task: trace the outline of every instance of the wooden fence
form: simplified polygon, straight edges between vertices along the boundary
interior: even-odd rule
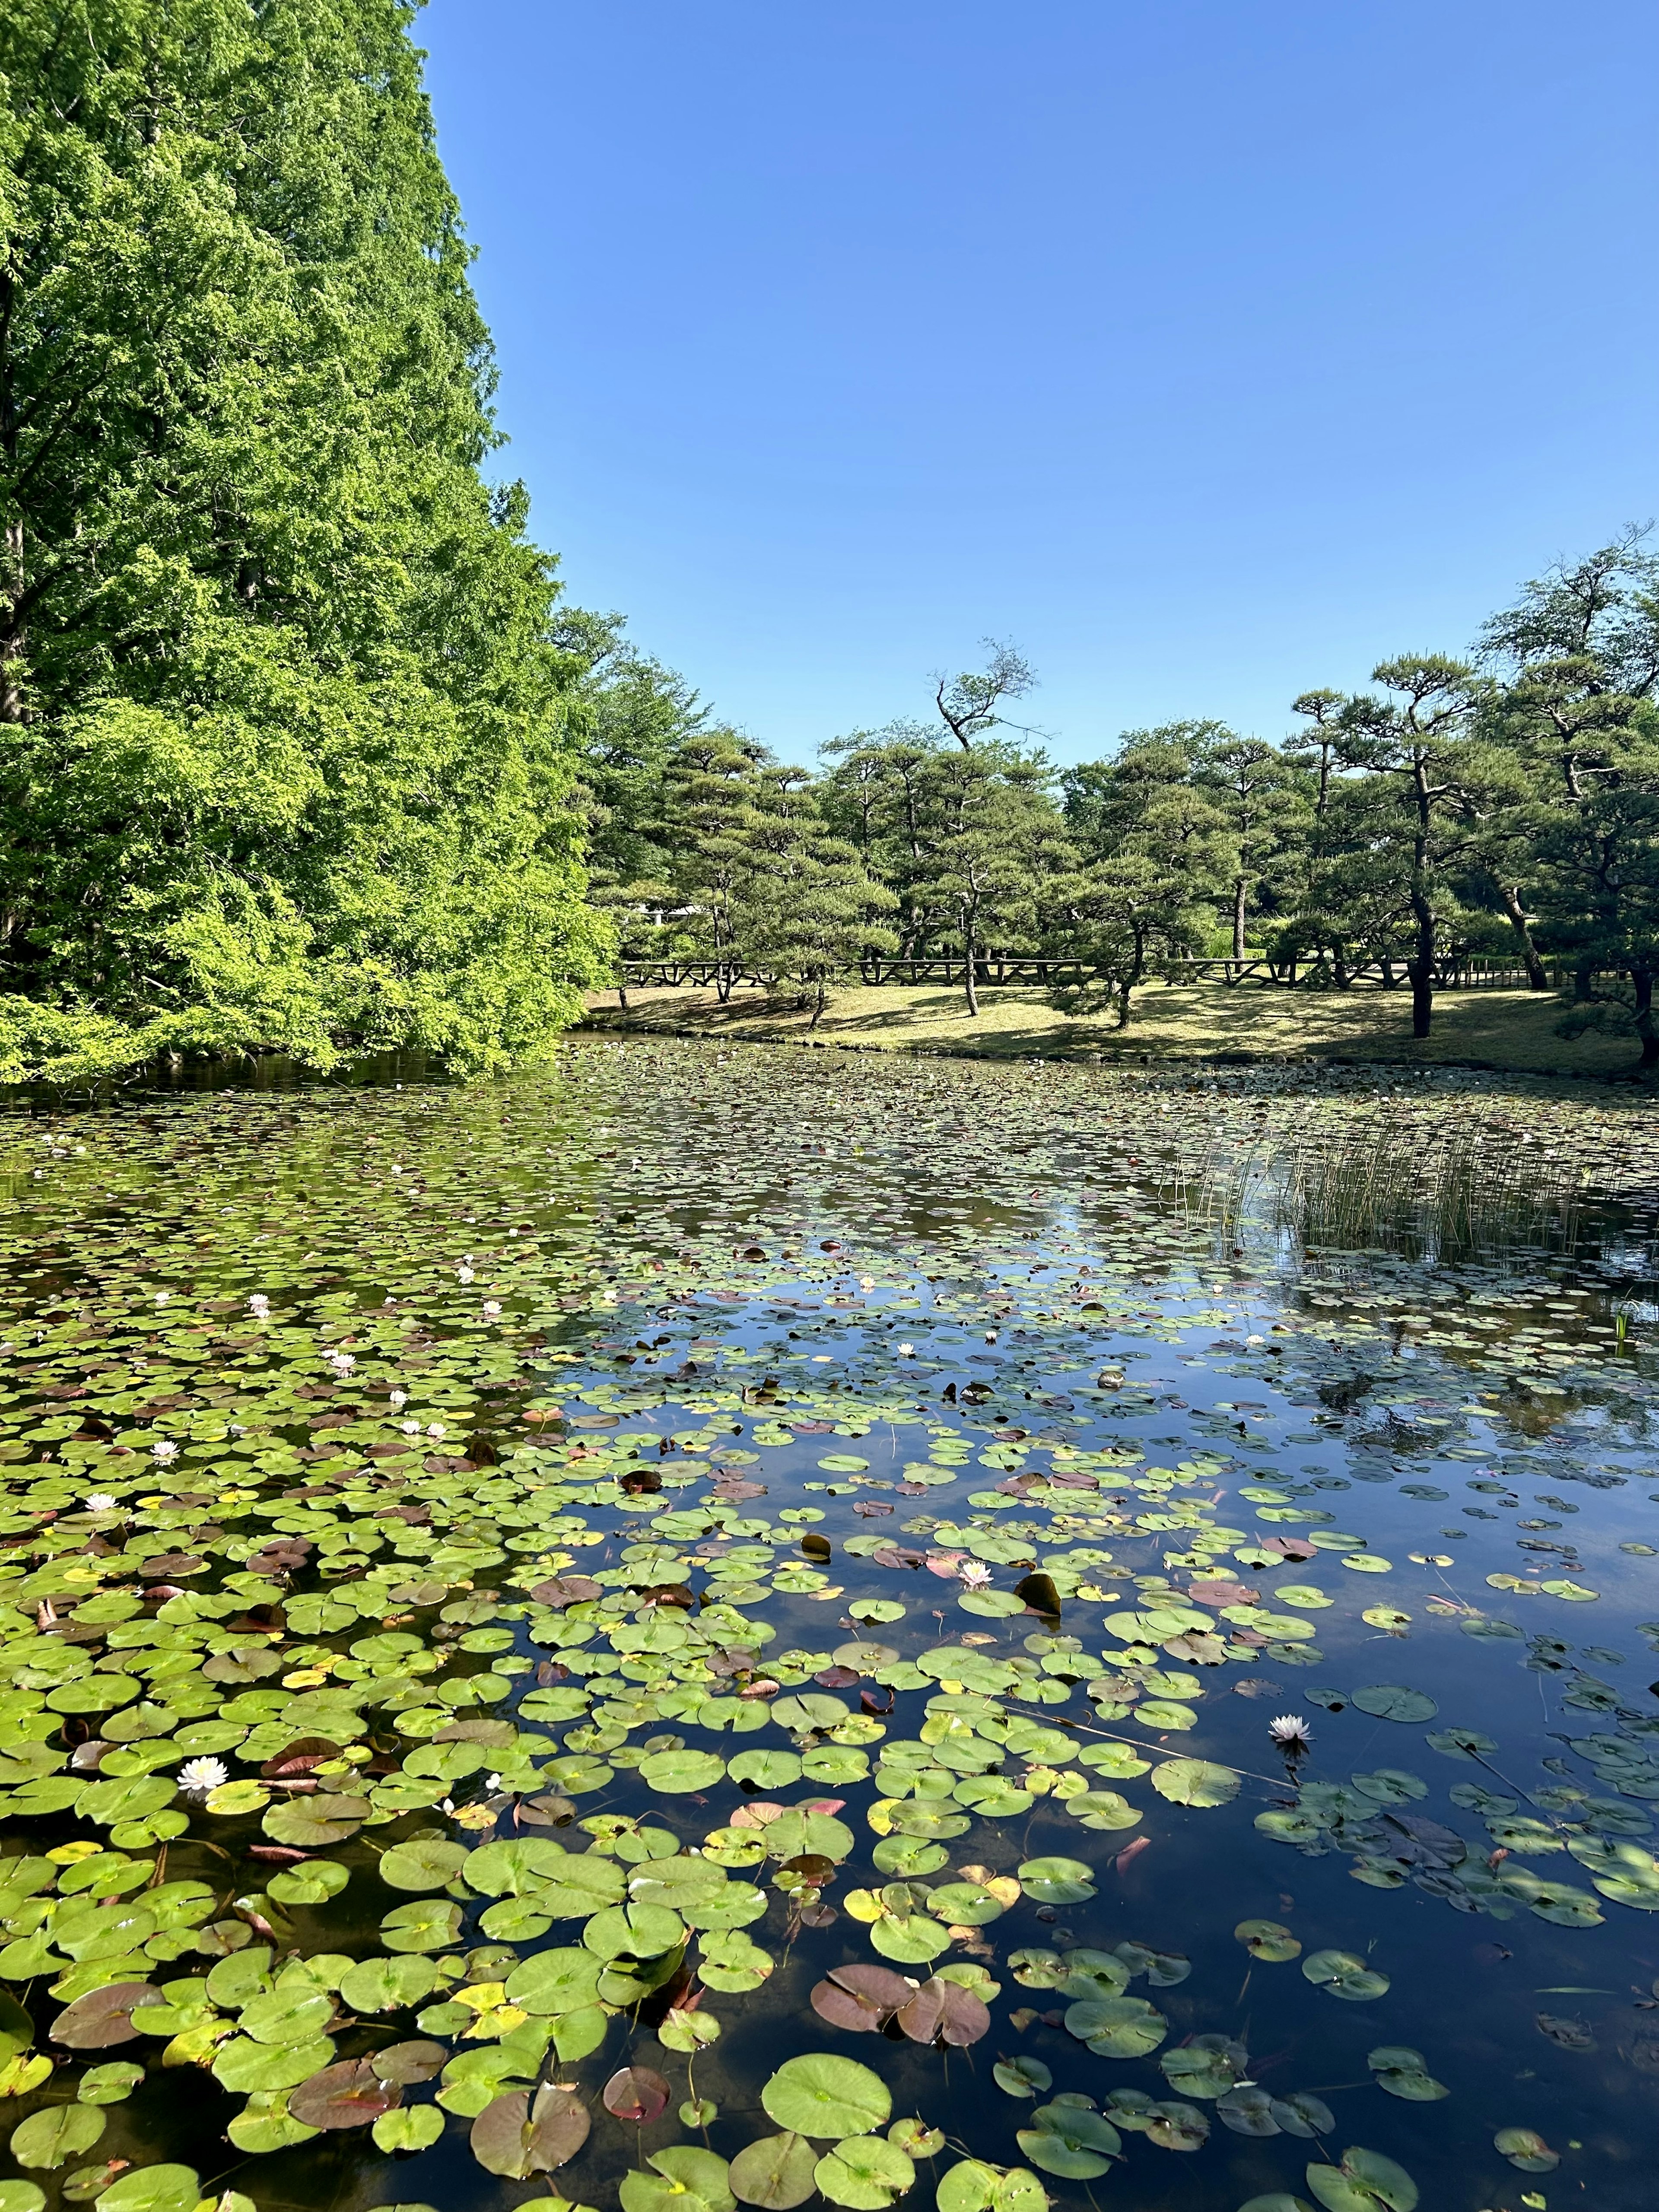
[[[1202,981],[1272,988],[1328,989],[1338,987],[1328,961],[1183,957],[1154,963],[1148,975],[1181,983]],[[629,988],[769,987],[782,980],[776,970],[740,960],[623,960],[618,963],[620,985]],[[974,960],[977,986],[1033,985],[1043,988],[1077,987],[1104,975],[1102,965],[1079,955],[986,952]],[[858,979],[866,985],[933,983],[961,987],[967,978],[963,957],[890,957],[869,954],[858,963]],[[1522,988],[1528,982],[1524,966],[1488,958],[1452,957],[1437,963],[1437,988]],[[1371,960],[1352,964],[1346,971],[1347,986],[1363,988],[1408,988],[1404,962]],[[1571,970],[1553,966],[1547,970],[1553,986],[1560,988],[1571,981]]]

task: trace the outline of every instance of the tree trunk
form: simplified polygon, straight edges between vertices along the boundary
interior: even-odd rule
[[[1247,897],[1247,884],[1242,873],[1235,881],[1232,909],[1232,957],[1235,961],[1242,963],[1245,956],[1245,945]]]
[[[1429,1037],[1431,1029],[1435,975],[1435,923],[1431,910],[1425,903],[1413,901],[1417,909],[1417,937],[1414,952],[1406,967],[1411,987],[1413,1013],[1413,1035],[1417,1040]]]
[[[625,982],[618,984],[618,998],[620,1009],[627,1012],[629,1006],[627,987]]]
[[[1654,970],[1650,966],[1632,968],[1632,975],[1635,993],[1635,1024],[1637,1033],[1641,1041],[1640,1066],[1644,1072],[1659,1066],[1659,1029],[1656,1025],[1653,1006]]]
[[[962,935],[964,950],[964,979],[967,1010],[969,1017],[977,1018],[980,1012],[976,985],[975,954],[975,917],[965,904],[962,908]]]
[[[1528,988],[1535,992],[1547,991],[1550,987],[1544,965],[1532,937],[1530,925],[1521,902],[1518,885],[1500,885],[1499,896],[1504,912],[1520,944],[1528,980]]]
[[[1592,980],[1595,970],[1595,962],[1588,958],[1581,958],[1575,967],[1573,983],[1573,997],[1575,1003],[1589,1003],[1592,997]]]
[[[817,981],[816,997],[811,1018],[809,1024],[809,1032],[816,1030],[824,1010],[826,1002],[826,988],[823,979],[820,977]]]
[[[1346,990],[1352,988],[1352,979],[1347,962],[1345,945],[1339,942],[1333,942],[1332,949],[1333,975],[1337,988]]]
[[[27,635],[19,612],[25,589],[25,550],[24,525],[16,520],[6,526],[4,543],[5,595],[9,603],[9,616],[0,635],[0,722],[18,723],[26,719],[23,674],[27,648]]]
[[[1131,994],[1144,975],[1146,957],[1145,938],[1137,931],[1134,939],[1135,951],[1133,963],[1123,976],[1118,988],[1118,1014],[1115,1026],[1121,1030],[1129,1026],[1131,1017]]]

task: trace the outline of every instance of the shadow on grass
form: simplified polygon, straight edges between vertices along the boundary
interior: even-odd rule
[[[1152,986],[1137,994],[1129,1027],[1116,1029],[1109,1015],[1070,1018],[1030,987],[985,988],[979,1018],[969,1016],[959,991],[918,987],[850,988],[837,994],[812,1032],[808,1012],[753,990],[720,1006],[711,992],[662,990],[636,998],[625,1013],[610,1000],[592,1008],[587,1025],[594,1029],[940,1054],[994,1060],[1043,1059],[1103,1064],[1304,1060],[1425,1066],[1460,1065],[1522,1073],[1623,1077],[1633,1074],[1635,1049],[1631,1041],[1594,1036],[1571,1042],[1557,1037],[1554,1027],[1570,1001],[1557,994],[1487,991],[1442,994],[1431,1036],[1419,1042],[1410,1035],[1410,1000],[1406,992],[1297,993],[1257,985]]]

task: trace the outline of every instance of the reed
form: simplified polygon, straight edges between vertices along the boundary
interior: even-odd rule
[[[1386,1111],[1322,1120],[1283,1144],[1261,1143],[1246,1154],[1209,1148],[1176,1170],[1176,1189],[1189,1215],[1234,1246],[1265,1231],[1297,1252],[1380,1250],[1418,1260],[1449,1261],[1522,1249],[1565,1252],[1578,1242],[1584,1193],[1583,1172],[1576,1161],[1521,1145],[1475,1116],[1413,1115]]]

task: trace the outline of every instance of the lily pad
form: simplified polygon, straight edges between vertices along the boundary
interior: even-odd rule
[[[1067,1905],[1084,1901],[1096,1895],[1091,1868],[1074,1859],[1053,1856],[1027,1860],[1019,1865],[1017,1875],[1027,1894],[1042,1905]]]
[[[1391,1984],[1389,1975],[1369,1967],[1364,1959],[1355,1954],[1326,1948],[1310,1954],[1304,1960],[1301,1970],[1305,1978],[1334,1996],[1352,2002],[1370,2002],[1385,1994]]]
[[[729,2186],[738,2201],[769,2212],[790,2212],[814,2193],[817,2154],[806,2137],[793,2130],[751,2142],[732,2160],[728,2174]]]
[[[1211,1762],[1183,1758],[1163,1762],[1153,1768],[1151,1779],[1158,1792],[1170,1802],[1198,1808],[1212,1808],[1230,1802],[1240,1788],[1241,1777],[1236,1770]]]
[[[1370,1716],[1403,1723],[1418,1723],[1434,1717],[1439,1710],[1436,1700],[1425,1692],[1396,1685],[1372,1685],[1354,1691],[1351,1702],[1360,1711]]]
[[[790,2060],[771,2075],[761,2089],[762,2107],[780,2127],[805,2136],[846,2137],[871,2132],[886,2123],[892,2109],[890,2094],[878,2075],[853,2060],[825,2054],[806,2054]]]

